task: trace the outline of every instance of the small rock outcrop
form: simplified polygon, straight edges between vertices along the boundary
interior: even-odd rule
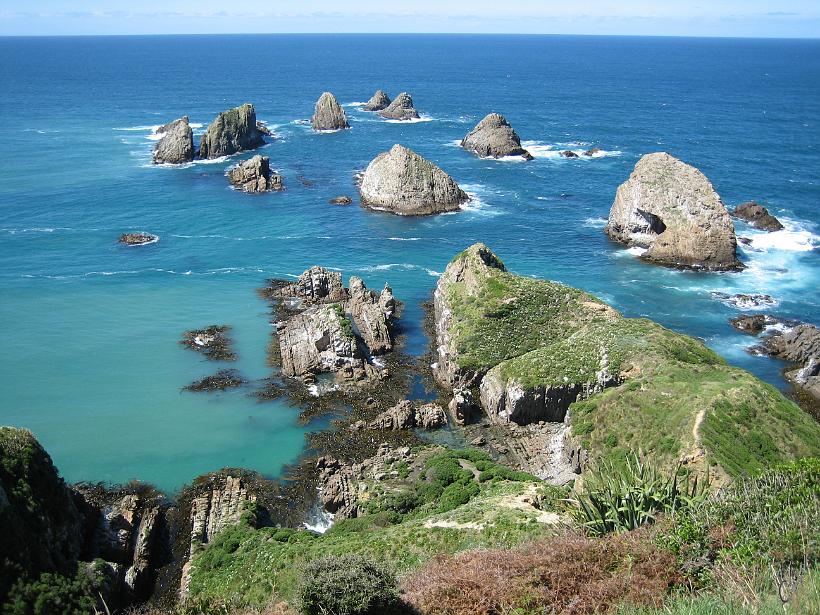
[[[246,383],[237,370],[228,369],[218,371],[215,375],[207,376],[188,385],[183,389],[192,392],[201,392],[220,391],[241,386]]]
[[[663,265],[686,268],[717,271],[737,270],[743,268],[736,254],[736,238],[731,218],[709,180],[697,169],[665,153],[654,153],[643,156],[638,162],[629,179],[618,188],[605,231],[610,238],[621,243],[646,249],[641,258]]]
[[[391,100],[385,92],[380,89],[379,88],[367,103],[363,106],[363,110],[371,112],[380,111],[386,109],[391,104]]]
[[[324,92],[320,97],[316,103],[314,113],[311,120],[311,124],[314,130],[319,131],[332,131],[350,128],[345,112],[333,94],[329,92]]]
[[[732,212],[732,217],[744,220],[755,228],[771,232],[782,230],[784,228],[781,222],[774,216],[762,205],[754,201],[750,201],[738,205]]]
[[[756,314],[752,315],[744,315],[733,318],[729,321],[732,326],[739,331],[752,335],[756,335],[762,332],[766,325],[766,316],[762,314]]]
[[[464,138],[461,142],[461,147],[482,157],[500,158],[510,156],[519,156],[529,160],[533,159],[532,155],[522,147],[520,137],[504,117],[496,113],[491,113],[479,122]]]
[[[778,301],[770,295],[761,293],[743,293],[733,294],[720,291],[711,291],[710,296],[730,307],[734,307],[742,310],[759,309],[778,305]]]
[[[353,202],[351,197],[347,196],[340,196],[329,199],[329,203],[335,205],[349,205]]]
[[[307,305],[334,302],[341,302],[347,300],[347,292],[343,285],[341,272],[332,271],[320,266],[314,266],[301,274],[295,282],[283,286],[277,293],[283,298],[295,298]]]
[[[283,190],[282,176],[271,172],[269,157],[257,155],[248,160],[241,162],[228,170],[227,175],[231,184],[238,189],[247,193],[257,193],[271,191],[279,191]]]
[[[565,158],[577,158],[579,157],[577,153],[576,153],[571,150],[565,150],[560,152],[560,156],[561,156]]]
[[[129,246],[140,246],[155,243],[159,241],[159,237],[156,235],[144,232],[134,232],[130,233],[125,233],[119,237],[118,242],[119,243]]]
[[[372,354],[379,355],[392,350],[393,342],[390,331],[396,303],[390,287],[386,285],[380,295],[368,290],[361,279],[355,276],[350,278],[348,308],[360,335]]]
[[[601,152],[600,148],[596,147],[593,147],[583,152],[583,155],[589,157],[593,157]]]
[[[155,145],[153,153],[153,164],[180,164],[191,162],[194,158],[195,153],[193,137],[193,132],[189,124],[188,115],[173,121],[157,129],[156,134],[165,134]]]
[[[412,98],[408,93],[402,92],[384,109],[379,114],[384,118],[404,121],[416,119],[420,117],[414,106]]]
[[[815,398],[820,400],[820,328],[813,325],[804,323],[787,330],[780,334],[773,335],[764,340],[759,347],[770,355],[800,366],[795,369],[787,370],[785,374],[786,378]]]
[[[232,342],[229,335],[230,327],[226,325],[213,325],[201,330],[191,330],[184,333],[182,338],[180,344],[202,354],[207,358],[211,360],[226,361],[234,361],[237,357],[232,348]]]
[[[417,428],[429,430],[440,428],[447,424],[446,412],[438,404],[432,403],[423,404],[417,407],[409,400],[404,400],[389,409],[383,412],[366,424],[366,428],[372,430],[396,430]],[[354,424],[350,429],[358,429],[363,425]]]
[[[199,156],[203,159],[207,159],[230,155],[243,151],[255,149],[264,145],[263,133],[258,129],[254,105],[247,103],[240,106],[220,113],[207,128],[201,139]]]
[[[397,144],[392,147],[390,151],[379,154],[368,166],[361,181],[360,190],[363,205],[373,209],[381,210],[400,215],[427,215],[459,210],[462,204],[470,199],[451,177],[438,167],[409,149]]]

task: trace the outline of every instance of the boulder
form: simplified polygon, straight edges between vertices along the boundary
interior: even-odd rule
[[[153,164],[181,164],[193,161],[195,152],[192,129],[189,124],[188,115],[173,121],[157,129],[156,133],[165,135],[155,145],[153,153]]]
[[[335,96],[329,92],[324,92],[316,102],[314,114],[311,120],[311,124],[314,130],[319,131],[330,131],[350,128],[344,110],[338,102]]]
[[[347,196],[340,196],[329,199],[329,203],[335,205],[348,205],[353,203],[352,199]]]
[[[391,288],[387,285],[380,295],[368,290],[361,279],[355,276],[350,278],[349,289],[348,309],[362,339],[372,354],[379,355],[392,350],[393,344],[390,328],[395,307],[395,301]]]
[[[386,109],[391,104],[391,100],[385,92],[379,89],[363,107],[363,110],[371,112],[380,111]]]
[[[601,152],[600,148],[596,147],[593,147],[583,152],[583,155],[589,157],[593,157],[600,152]]]
[[[482,157],[500,158],[510,156],[520,156],[528,160],[533,160],[532,155],[521,147],[521,142],[519,136],[503,116],[496,113],[491,113],[478,123],[464,138],[461,142],[461,147]]]
[[[416,427],[427,430],[440,428],[447,424],[447,418],[445,410],[439,405],[435,403],[427,403],[418,407],[415,411],[414,419]]]
[[[413,428],[416,424],[415,415],[415,410],[412,403],[408,400],[404,400],[380,414],[367,425],[368,429],[377,429],[396,430]]]
[[[757,335],[762,332],[766,325],[766,316],[762,314],[756,314],[752,315],[744,315],[733,318],[729,321],[732,326],[739,331],[752,335]]]
[[[390,151],[379,154],[367,167],[360,186],[362,204],[367,207],[400,215],[427,215],[459,210],[461,204],[469,200],[468,196],[456,183],[453,179],[438,167],[409,149],[397,144],[392,147]]]
[[[402,92],[384,109],[379,113],[383,118],[398,120],[408,120],[417,119],[420,117],[414,106],[412,98],[408,93]]]
[[[137,246],[155,243],[159,241],[159,237],[156,235],[144,232],[134,232],[130,233],[125,233],[119,237],[118,242],[119,243],[130,246]]]
[[[560,156],[564,157],[565,158],[576,158],[580,157],[574,152],[570,150],[565,150],[560,152]]]
[[[262,146],[265,142],[262,133],[257,126],[255,110],[252,104],[247,103],[240,106],[220,113],[207,128],[201,139],[199,156],[203,159],[215,158],[234,154],[241,151],[251,150]]]
[[[629,179],[618,188],[605,231],[610,238],[621,243],[646,249],[641,258],[663,265],[700,270],[724,271],[741,269],[742,265],[736,256],[736,238],[731,218],[709,180],[697,169],[665,153],[646,154],[638,161]]]
[[[283,191],[282,177],[271,172],[268,156],[257,155],[248,160],[241,162],[228,170],[227,175],[231,184],[238,189],[247,193],[256,193],[270,191]]]
[[[738,205],[733,211],[731,215],[736,218],[744,220],[752,226],[758,229],[770,232],[782,230],[784,227],[776,217],[772,216],[764,206],[754,201],[750,201]]]

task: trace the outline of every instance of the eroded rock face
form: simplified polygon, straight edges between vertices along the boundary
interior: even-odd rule
[[[284,297],[296,297],[307,305],[332,302],[341,302],[347,299],[347,291],[343,286],[341,273],[318,266],[314,266],[302,273],[297,281],[282,288],[279,293]]]
[[[447,416],[445,410],[439,405],[435,403],[426,403],[418,407],[415,411],[415,422],[417,427],[423,429],[436,429],[447,425]]]
[[[735,208],[731,215],[736,218],[744,220],[757,229],[764,230],[770,232],[782,230],[784,227],[776,217],[771,215],[765,207],[755,201],[750,201],[739,205]]]
[[[647,249],[642,258],[660,264],[677,267],[718,271],[737,270],[743,267],[736,255],[736,239],[733,224],[726,209],[708,179],[698,170],[665,153],[655,153],[642,156],[629,179],[618,188],[605,231],[610,238],[621,243]]]
[[[330,131],[350,128],[344,110],[338,102],[335,96],[329,92],[324,92],[317,101],[311,123],[314,130],[319,131]]]
[[[420,116],[414,106],[412,98],[408,93],[402,92],[383,110],[379,114],[386,119],[402,120],[405,121],[415,119],[419,119]]]
[[[427,215],[458,210],[469,198],[453,179],[438,167],[409,149],[397,144],[389,152],[385,152],[376,157],[368,166],[364,174],[360,188],[362,204],[370,208],[402,215]]]
[[[241,162],[227,171],[229,181],[232,185],[243,192],[254,193],[283,190],[282,177],[271,172],[269,157],[257,155],[251,159]]]
[[[531,154],[521,147],[521,141],[518,135],[504,117],[496,113],[491,113],[478,123],[475,128],[466,135],[461,143],[462,147],[482,157],[500,158],[510,156],[520,156],[528,160],[534,159]]]
[[[389,96],[383,91],[379,89],[364,106],[363,110],[372,112],[379,111],[386,109],[391,103]]]
[[[393,342],[390,329],[395,309],[395,299],[389,286],[387,284],[380,295],[368,290],[361,279],[355,276],[350,278],[348,307],[360,335],[372,354],[378,355],[392,350]]]
[[[377,430],[381,429],[394,430],[418,428],[427,430],[440,428],[447,424],[446,412],[438,404],[432,403],[423,404],[416,407],[410,400],[404,400],[379,415],[366,425],[366,429]]]
[[[773,356],[797,365],[800,367],[785,372],[785,376],[794,384],[804,390],[816,399],[820,400],[820,328],[810,324],[800,324],[780,334],[773,335],[764,340],[761,346],[762,350]]]
[[[181,164],[193,161],[195,153],[192,130],[189,124],[188,115],[173,121],[157,129],[156,134],[164,134],[164,137],[157,142],[154,148],[153,159],[153,164]]]
[[[762,332],[767,323],[766,322],[766,316],[762,314],[756,314],[752,315],[744,315],[730,319],[730,324],[736,329],[744,333],[756,335]]]
[[[252,104],[247,103],[240,106],[220,113],[208,127],[201,139],[199,156],[204,159],[215,158],[261,147],[264,143],[263,134],[257,126],[255,110]]]

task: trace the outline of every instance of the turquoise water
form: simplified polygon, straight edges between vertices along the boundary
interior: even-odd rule
[[[475,241],[485,241],[518,273],[554,279],[592,291],[630,316],[646,316],[703,339],[731,361],[784,388],[777,362],[745,353],[752,339],[734,332],[725,322],[738,311],[710,298],[710,290],[769,293],[779,301],[770,313],[820,322],[819,244],[820,41],[562,37],[384,36],[353,35],[0,39],[0,317],[5,335],[0,378],[0,423],[29,427],[40,438],[67,479],[117,482],[137,478],[174,490],[198,474],[226,466],[244,466],[275,476],[301,453],[306,428],[297,424],[298,409],[283,402],[257,403],[246,389],[210,394],[181,393],[181,387],[220,368],[177,344],[185,329],[221,323],[233,325],[240,359],[235,366],[250,380],[266,377],[265,352],[270,330],[266,305],[254,293],[266,278],[296,275],[314,263],[337,268],[377,288],[388,281],[407,306],[404,317],[410,353],[422,354],[421,308],[451,256]],[[605,237],[601,231],[615,192],[641,154],[663,149],[703,169],[729,206],[754,197],[785,221],[788,230],[764,237],[738,224],[739,234],[753,236],[757,250],[741,253],[749,268],[741,274],[695,274],[648,266]],[[224,170],[241,157],[166,169],[150,165],[152,127],[187,113],[200,132],[220,110],[249,101],[278,136],[262,150],[285,177],[286,192],[255,197],[228,189]],[[356,197],[353,178],[376,155],[398,141],[441,165],[475,198],[466,211],[432,218],[406,219],[326,202],[341,193]],[[504,113],[537,157],[530,163],[478,160],[455,145],[490,110]],[[377,89],[411,92],[424,122],[391,124],[357,109]],[[332,90],[346,106],[353,130],[316,135],[303,123],[323,90]],[[119,233],[141,229],[161,235],[160,243],[140,248],[118,246]],[[564,160],[555,151],[596,145],[607,153],[598,159]]]

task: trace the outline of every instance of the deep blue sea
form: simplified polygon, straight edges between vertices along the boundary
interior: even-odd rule
[[[182,392],[180,387],[221,367],[177,344],[184,330],[219,323],[232,324],[240,358],[236,366],[247,379],[263,378],[270,329],[267,305],[254,292],[268,277],[294,276],[316,263],[362,277],[371,288],[389,282],[406,307],[409,352],[422,354],[421,308],[451,256],[475,241],[485,241],[516,272],[560,281],[593,292],[630,316],[648,316],[676,330],[700,336],[730,361],[785,389],[778,362],[746,353],[753,339],[733,331],[726,320],[739,312],[710,297],[710,290],[769,293],[779,302],[770,313],[820,323],[820,41],[518,36],[274,35],[62,38],[0,38],[0,310],[0,422],[34,430],[67,479],[118,482],[136,478],[173,490],[199,474],[225,466],[244,466],[275,476],[302,451],[306,427],[298,425],[298,409],[283,402],[258,403],[245,389],[212,394]],[[664,150],[699,168],[709,177],[728,207],[752,198],[764,202],[788,229],[766,236],[738,223],[738,232],[755,240],[742,254],[747,270],[728,274],[685,273],[642,263],[629,251],[608,241],[602,229],[615,193],[642,153]],[[249,154],[173,168],[151,166],[152,128],[187,113],[199,135],[219,111],[250,101],[277,135],[262,151],[285,176],[286,192],[246,196],[228,188],[224,171]],[[404,144],[437,163],[475,197],[465,212],[411,220],[326,202],[337,195],[356,196],[354,174],[394,143]],[[491,110],[505,115],[537,158],[529,163],[478,159],[455,146],[468,130]],[[358,109],[378,89],[411,93],[424,121],[392,124]],[[345,104],[352,130],[316,135],[305,125],[317,97],[329,89]],[[162,237],[155,245],[129,249],[115,243],[119,233],[146,230]],[[605,154],[592,159],[563,160],[556,152],[596,146]]]

